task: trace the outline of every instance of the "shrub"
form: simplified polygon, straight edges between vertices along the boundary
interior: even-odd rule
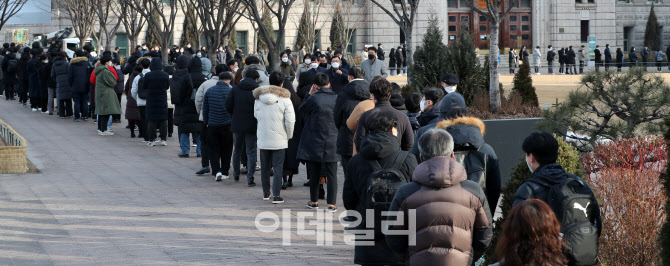
[[[417,49],[414,55],[414,64],[411,66],[410,77],[413,86],[416,88],[439,87],[442,75],[448,72],[446,60],[448,51],[447,47],[443,42],[443,36],[438,24],[438,20],[435,14],[431,12],[429,19],[429,23],[426,34],[424,35],[422,43]]]
[[[519,71],[514,77],[513,81],[514,85],[512,91],[519,93],[521,97],[524,104],[529,104],[537,106],[539,105],[538,97],[537,96],[536,91],[532,84],[532,78],[530,74],[530,68],[529,64],[521,64]]]
[[[417,92],[422,93],[418,91],[411,85],[407,84],[402,87],[402,91],[401,93],[403,97],[404,98],[408,97],[406,96],[412,93]]]
[[[666,218],[663,225],[659,236],[660,252],[663,265],[670,265],[670,215],[666,215],[670,212],[670,167],[666,167],[665,171],[660,175],[660,182],[662,183],[666,200],[664,207],[665,208]],[[670,130],[667,130],[664,139],[666,143],[670,143]],[[670,127],[670,120],[666,120],[665,123],[669,129]],[[670,158],[670,149],[668,149],[668,158]]]
[[[584,157],[583,161],[588,173],[587,181],[598,197],[603,221],[603,229],[601,234],[599,258],[604,265],[660,265],[658,240],[661,225],[666,216],[662,206],[667,198],[663,193],[659,177],[666,164],[666,144],[660,137],[643,137],[645,138],[623,139],[597,145],[594,150]]]
[[[518,118],[541,117],[541,111],[537,105],[525,104],[522,101],[522,97],[516,92],[511,92],[508,96],[504,96],[501,92],[501,106],[496,114],[490,111],[490,100],[488,92],[483,92],[474,97],[473,102],[469,110],[473,115],[482,119],[501,119]],[[502,84],[500,84],[500,90],[503,92]]]
[[[528,168],[526,163],[525,158],[521,158],[519,163],[513,167],[510,178],[506,184],[500,204],[502,216],[494,221],[493,238],[490,246],[485,253],[486,264],[497,262],[494,255],[495,247],[502,232],[502,226],[508,213],[511,211],[514,200],[514,196],[516,192],[526,179],[530,178],[532,174]],[[566,172],[574,174],[583,178],[584,174],[579,158],[579,154],[576,149],[562,139],[562,138],[556,137],[559,145],[559,154],[557,163],[561,165]]]
[[[464,97],[468,106],[472,105],[474,98],[479,94],[488,91],[488,88],[484,87],[486,83],[486,76],[482,67],[476,55],[474,42],[472,37],[466,30],[462,30],[460,36],[456,38],[456,40],[448,46],[447,65],[447,72],[455,74],[459,79],[459,83],[457,89]]]
[[[544,112],[545,120],[539,125],[543,130],[554,132],[558,134],[568,131],[580,134],[580,136],[570,137],[578,141],[583,150],[589,150],[593,148],[599,139],[610,139],[629,138],[641,135],[658,133],[663,119],[670,115],[670,86],[659,76],[645,73],[644,68],[634,68],[624,74],[616,74],[612,72],[590,72],[583,77],[581,83],[583,87],[570,93],[568,99],[552,110]]]
[[[654,4],[652,3],[646,26],[644,38],[644,46],[648,46],[651,51],[657,51],[661,46],[661,29],[654,11]]]

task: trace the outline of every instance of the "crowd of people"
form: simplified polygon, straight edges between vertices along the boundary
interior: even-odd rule
[[[664,65],[667,65],[670,71],[670,47],[669,45],[664,53],[661,47],[656,51],[651,51],[646,45],[638,55],[635,46],[631,47],[627,55],[628,59],[626,63],[624,51],[620,47],[614,52],[610,49],[610,45],[606,44],[605,49],[601,51],[600,45],[596,45],[594,52],[595,70],[599,71],[602,66],[608,71],[611,67],[616,67],[616,72],[621,72],[623,66],[634,67],[641,67],[646,71],[648,67],[656,66],[656,72],[661,72]],[[548,45],[546,55],[546,62],[548,66],[548,74],[554,75],[554,63],[558,61],[559,70],[557,74],[562,74],[575,75],[584,73],[584,69],[588,64],[589,60],[589,52],[582,44],[576,52],[572,45],[554,52],[554,46]],[[542,53],[539,46],[536,46],[532,54],[532,62],[529,60],[531,55],[526,47],[522,46],[518,52],[512,47],[508,53],[509,67],[510,74],[514,74],[517,67],[521,64],[530,64],[533,68],[534,74],[540,75]],[[579,71],[576,70],[578,65]]]
[[[281,190],[290,188],[301,163],[306,164],[309,192],[306,208],[324,208],[331,212],[337,211],[338,162],[344,172],[343,203],[346,210],[357,211],[361,216],[346,216],[344,220],[358,224],[357,228],[374,228],[374,246],[356,245],[354,259],[356,264],[422,264],[471,265],[489,248],[492,236],[492,214],[498,205],[501,189],[501,179],[497,152],[484,141],[485,125],[482,120],[470,114],[462,95],[457,92],[459,78],[450,72],[443,76],[439,87],[433,87],[402,97],[400,85],[388,82],[382,46],[366,48],[367,58],[358,66],[350,65],[339,50],[324,55],[319,52],[299,54],[302,64],[295,66],[290,50],[283,51],[281,71],[268,72],[257,56],[247,56],[242,64],[226,55],[212,67],[204,48],[193,51],[175,46],[169,56],[175,67],[167,73],[157,50],[147,51],[145,46],[139,46],[122,67],[114,52],[106,51],[98,58],[91,55],[90,47],[75,52],[77,57],[70,59],[65,52],[50,49],[46,54],[38,44],[22,50],[5,43],[1,66],[6,99],[12,101],[16,90],[24,107],[29,97],[33,110],[51,114],[55,107],[62,119],[74,117],[74,122],[96,119],[98,135],[113,135],[112,124],[125,114],[131,138],[140,138],[149,146],[167,146],[167,138],[171,137],[173,125],[177,125],[180,147],[179,157],[189,157],[194,142],[201,165],[197,175],[211,174],[215,181],[227,180],[231,174],[236,183],[244,173],[248,187],[256,186],[254,176],[259,156],[262,200],[282,204]],[[568,263],[593,264],[593,253],[597,254],[597,243],[588,242],[601,230],[600,213],[597,201],[583,179],[565,172],[557,163],[558,143],[549,133],[534,133],[525,139],[523,146],[527,164],[533,175],[517,192],[513,209],[504,225],[503,235],[495,250],[501,265],[564,265]],[[386,234],[380,224],[383,211],[402,211],[402,223],[391,226],[388,230],[407,230],[412,209],[416,214],[416,244],[412,245],[407,235]],[[572,194],[555,194],[568,186]],[[124,110],[120,99],[124,93],[127,97]],[[227,49],[220,47],[216,53],[225,54]],[[298,82],[297,90],[292,85],[296,78]],[[53,98],[59,99],[56,108],[53,104]],[[325,207],[318,200],[326,200]]]

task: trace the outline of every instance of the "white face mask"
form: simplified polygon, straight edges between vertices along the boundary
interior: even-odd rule
[[[534,172],[532,168],[531,167],[530,163],[528,163],[528,157],[527,155],[525,159],[528,167],[528,168],[532,174]]]
[[[282,62],[286,62],[284,63],[288,62],[288,58],[287,57],[283,57],[282,60]]]
[[[233,73],[236,73],[237,72],[239,68],[237,67],[233,69]]]
[[[48,63],[50,61],[46,60],[45,59],[44,63]]]
[[[111,61],[107,63],[107,66],[112,66],[113,63]]]
[[[202,57],[202,54],[200,53],[195,54],[198,56],[196,57]]]
[[[141,47],[146,50],[148,48],[145,46]]]
[[[185,51],[182,49],[179,51],[182,53]]]
[[[334,68],[339,68],[340,67],[340,63],[336,62],[334,64],[333,62],[331,66]]]
[[[426,101],[424,100],[423,99],[420,103],[420,109],[423,113],[424,112],[425,106]]]
[[[309,59],[305,59],[304,62],[307,66],[308,65],[311,63],[311,60]]]
[[[456,86],[446,86],[448,87],[444,87],[445,91],[448,93],[452,93],[456,91]]]
[[[187,48],[191,48],[191,45],[187,45]]]
[[[315,69],[318,68],[319,64],[317,63],[313,63],[312,62],[311,67]]]

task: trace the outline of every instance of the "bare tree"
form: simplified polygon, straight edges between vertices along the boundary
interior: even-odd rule
[[[354,3],[356,1],[340,1],[340,8],[343,17],[344,31],[341,36],[343,39],[341,43],[345,46],[342,49],[344,56],[348,53],[346,51],[350,42],[352,38],[356,33],[356,30],[363,27],[368,21],[368,16],[364,15],[363,13],[367,6],[366,2]],[[356,48],[354,47],[354,52],[348,60],[353,64],[355,64],[355,54]]]
[[[508,0],[508,8],[503,13],[502,10],[504,0],[485,0],[487,8],[486,12],[480,9],[481,8],[472,5],[472,1],[467,3],[479,14],[487,18],[489,22],[489,38],[490,44],[489,61],[490,81],[489,85],[490,103],[490,107],[493,112],[495,112],[501,107],[501,97],[499,89],[498,57],[499,53],[499,30],[500,24],[506,17],[516,3],[516,0]]]
[[[234,26],[240,19],[246,8],[242,7],[243,0],[179,0],[182,6],[188,5],[193,7],[196,15],[199,19],[202,28],[205,34],[206,44],[209,50],[208,57],[214,64],[216,61],[216,55],[214,51],[220,45],[224,45],[228,40],[231,33],[234,34]]]
[[[309,51],[316,48],[316,40],[318,39],[317,32],[320,36],[321,31],[324,27],[327,21],[331,20],[331,14],[329,13],[324,17],[321,13],[324,6],[335,6],[336,0],[326,1],[328,0],[313,0],[309,1],[304,1],[303,12],[307,12],[309,15],[307,18],[307,22],[308,24],[304,32],[299,32],[303,37],[305,41],[305,45]],[[300,19],[298,16],[298,19],[293,21],[296,27],[296,28],[300,28]]]
[[[159,34],[158,42],[161,47],[161,56],[163,64],[166,65],[168,61],[168,51],[171,39],[173,38],[175,23],[175,19],[178,9],[177,4],[177,0],[120,0],[123,1],[128,1],[129,5],[136,10],[146,19],[150,29]]]
[[[54,0],[53,2],[66,11],[66,16],[71,22],[76,35],[80,42],[81,47],[84,44],[86,39],[90,37],[93,32],[97,19],[96,6],[95,2],[98,0]]]
[[[258,26],[260,35],[265,41],[267,45],[270,59],[270,66],[271,70],[278,71],[280,62],[279,56],[279,52],[282,48],[280,46],[285,37],[285,28],[288,18],[289,11],[296,0],[243,0],[250,12],[252,19]],[[274,32],[270,32],[262,23],[262,8],[258,5],[266,5],[270,10],[273,16],[277,19],[278,25],[278,35],[275,41],[273,38]],[[273,3],[277,6],[272,9]]]
[[[129,39],[130,43],[130,54],[132,54],[138,42],[139,35],[142,31],[147,21],[136,9],[132,8],[129,1],[121,0],[119,2],[120,8],[113,11],[120,13],[115,13],[117,17],[119,17],[123,24]]]
[[[20,11],[27,1],[28,0],[0,0],[0,30],[1,30],[9,19],[15,15]]]
[[[111,42],[122,22],[121,18],[126,15],[122,12],[127,12],[127,10],[122,9],[120,3],[115,0],[96,0],[91,4],[95,5],[95,10],[98,22],[98,30],[95,37],[98,44],[101,45],[103,37],[105,41],[104,50],[109,51],[111,50]],[[114,18],[116,20],[113,24]]]
[[[383,5],[380,2],[380,0],[369,0],[374,4],[385,12],[400,28],[405,37],[406,47],[405,51],[407,55],[405,59],[407,64],[408,69],[407,77],[411,76],[409,72],[411,71],[414,62],[413,59],[412,44],[413,46],[412,35],[413,27],[418,9],[420,0],[388,0],[393,9],[393,13]],[[408,84],[412,85],[412,80],[408,78]]]

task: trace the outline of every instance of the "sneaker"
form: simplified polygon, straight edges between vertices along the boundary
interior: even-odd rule
[[[243,174],[247,174],[248,172],[246,167],[242,166],[240,169],[240,172]]]
[[[148,141],[150,142],[147,142],[147,146],[152,146],[150,147],[156,146],[156,143],[152,141]]]
[[[32,108],[32,112],[36,112],[38,110],[36,108]]]
[[[260,171],[262,169],[258,166],[256,166],[255,169],[256,172]]]
[[[215,181],[221,181],[223,180],[223,176],[221,172],[218,172],[215,177]]]
[[[266,201],[270,200],[270,193],[264,193],[263,198],[264,201]]]
[[[50,112],[46,111],[45,111],[40,113],[47,114]]]
[[[189,154],[178,154],[178,157],[183,158],[189,158]]]
[[[74,119],[74,122],[80,122],[80,119]]]
[[[239,176],[235,176],[237,177],[234,177],[234,181],[236,181],[236,182],[240,180]]]
[[[307,208],[312,209],[318,209],[318,202],[314,203],[316,202],[310,202],[312,201],[308,202],[307,207]]]
[[[256,183],[253,181],[252,181],[248,183],[248,187],[252,187],[256,186]]]
[[[207,173],[211,172],[210,171],[210,168],[208,167],[203,167],[198,171],[197,170],[196,175],[201,175]]]
[[[114,133],[109,131],[106,131],[99,134],[102,136],[109,136],[114,135]]]
[[[192,147],[197,147],[197,144],[192,144]]]
[[[161,140],[160,145],[163,146],[167,146],[167,142],[165,140]]]
[[[273,204],[277,204],[284,203],[283,197],[282,199],[280,196],[275,196],[272,201]]]
[[[335,212],[337,211],[337,207],[334,205],[329,205],[327,209],[329,212]]]

